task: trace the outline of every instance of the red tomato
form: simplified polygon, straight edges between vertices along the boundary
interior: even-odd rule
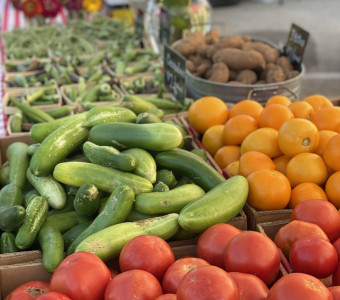
[[[181,281],[176,294],[177,296],[177,300],[207,300],[205,299],[214,300],[238,300],[238,294],[237,287],[233,279],[227,272],[220,268],[212,265],[205,266],[201,266],[191,270],[185,275]]]
[[[337,252],[339,260],[340,262],[340,238],[337,239],[337,240],[333,242],[333,246],[334,246]]]
[[[239,295],[239,299],[246,300],[265,300],[269,291],[268,287],[266,285],[261,279],[254,275],[238,272],[229,272],[229,273],[235,282],[236,283]]]
[[[337,267],[338,263],[338,258],[336,250],[330,242],[326,241],[322,238],[318,237],[302,237],[293,243],[290,251],[289,258],[290,264],[294,271],[308,274],[314,276],[318,278],[324,278],[329,276],[334,273]]]
[[[200,236],[197,243],[197,256],[205,260],[211,264],[219,267],[224,268],[224,256],[225,248],[230,239],[234,236],[242,232],[241,230],[229,224],[221,223],[212,226],[205,230]]]
[[[113,278],[119,274],[120,272],[113,268],[109,267],[110,272],[111,274],[111,278]]]
[[[72,300],[71,298],[66,295],[56,292],[49,292],[45,294],[43,294],[41,295],[36,298],[38,300]]]
[[[35,299],[40,295],[48,292],[51,290],[49,282],[43,281],[30,281],[25,283],[24,283],[19,286],[12,291],[5,299],[6,300],[28,300]]]
[[[279,250],[271,239],[267,236],[261,233],[253,231],[245,231],[231,238],[225,250],[225,269],[229,272],[239,272],[252,274],[258,276],[264,283],[268,285],[272,283],[278,274],[280,265],[280,259]]]
[[[334,300],[340,300],[340,286],[330,286],[332,287],[328,287],[328,288],[332,295],[333,299]]]
[[[313,223],[319,225],[322,230],[326,233],[330,241],[333,242],[340,237],[340,216],[339,212],[335,206],[331,202],[319,199],[312,199],[301,203],[294,208],[291,215],[291,220],[301,220]]]
[[[159,281],[161,281],[167,268],[175,261],[175,257],[171,248],[167,242],[161,238],[153,235],[141,235],[132,239],[125,245],[121,251],[119,258],[119,265],[122,272],[135,269],[139,269],[147,271],[154,275]]]
[[[332,285],[335,286],[340,286],[340,263],[338,263],[338,265],[334,273],[333,272],[332,281]]]
[[[67,256],[61,263],[52,275],[50,283],[51,290],[59,292],[69,296],[74,300],[100,300],[103,298],[106,286],[112,277],[109,269],[99,257],[89,252],[79,251]]]
[[[301,273],[290,273],[280,278],[270,289],[266,300],[299,300],[303,299],[314,300],[332,300],[332,296],[330,291],[328,289],[320,280],[313,276],[307,274]]]
[[[291,246],[294,242],[300,238],[305,237],[305,236],[310,237],[314,236],[323,238],[327,241],[330,241],[325,233],[318,225],[308,222],[300,220],[293,220],[279,229],[275,236],[274,241],[278,248],[280,248],[285,256],[289,259],[289,253]]]
[[[176,294],[164,294],[160,296],[155,299],[156,300],[177,300],[177,298]]]
[[[131,270],[120,273],[111,280],[107,286],[105,293],[105,300],[119,300],[124,299],[128,300],[132,299],[145,300],[153,300],[163,294],[161,286],[159,282],[155,276],[148,272],[143,270]]]
[[[191,270],[200,266],[209,265],[209,263],[201,258],[191,257],[181,258],[176,260],[167,270],[164,275],[162,283],[162,286],[164,293],[176,293],[180,282],[185,275]]]

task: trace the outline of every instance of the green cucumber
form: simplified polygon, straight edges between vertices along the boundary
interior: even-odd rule
[[[70,211],[68,212],[63,212],[58,214],[48,215],[47,216],[44,222],[43,226],[50,226],[55,228],[62,233],[66,232],[67,231],[77,225],[81,223],[86,222],[90,219],[89,218],[82,216],[75,211]]]
[[[16,231],[21,225],[24,221],[26,216],[26,211],[24,207],[20,205],[14,205],[12,206],[6,206],[0,207],[0,228],[2,231],[11,232]]]
[[[174,187],[176,184],[176,178],[174,174],[171,170],[163,169],[161,169],[157,171],[156,182],[160,181],[166,184],[170,189]]]
[[[159,123],[141,124],[121,122],[111,122],[109,123],[100,124],[91,128],[89,135],[89,140],[98,145],[111,146],[121,149],[134,148],[141,148],[147,150],[163,151],[175,148],[182,144],[183,140],[183,136],[175,125],[163,123]]]
[[[17,187],[14,183],[10,183],[6,185],[0,190],[0,207],[8,206],[21,205],[23,204],[23,197],[21,189]]]
[[[84,114],[82,118],[74,119],[54,131],[47,137],[43,141],[38,149],[34,153],[30,162],[30,169],[33,175],[38,176],[46,176],[51,174],[55,166],[65,158],[80,145],[87,140],[89,129],[82,125],[85,118]]]
[[[194,182],[189,178],[186,176],[182,176],[180,177],[179,177],[178,181],[177,179],[176,187],[178,187],[185,184],[190,184]]]
[[[112,106],[99,106],[91,108],[88,112],[86,117],[86,121],[84,122],[84,126],[91,127],[100,124],[110,122],[129,122],[134,123],[136,120],[136,114],[129,109],[122,107],[116,106],[110,105]]]
[[[11,132],[14,133],[22,132],[22,123],[23,115],[21,110],[19,110],[14,113],[14,114],[10,124]]]
[[[152,113],[148,112],[144,112],[139,114],[138,115],[136,121],[137,124],[141,124],[156,123],[161,123],[162,121],[159,117]]]
[[[124,222],[126,218],[130,212],[135,198],[135,194],[131,188],[127,186],[121,185],[114,190],[110,196],[104,208],[93,221],[74,241],[67,250],[67,254],[73,253],[78,245],[85,239],[99,231],[103,229],[118,223]]]
[[[152,109],[147,111],[146,113],[150,113],[157,116],[160,120],[161,119],[164,117],[164,111],[161,109],[155,108],[157,109]]]
[[[157,216],[153,214],[154,215],[148,214],[143,214],[139,212],[133,207],[132,208],[129,214],[126,219],[127,222],[131,222],[138,221],[155,217]],[[156,215],[158,216],[160,216],[161,215]]]
[[[64,233],[63,232],[64,248],[67,249],[75,239],[92,223],[92,220],[75,225],[76,226],[74,226]]]
[[[156,163],[159,168],[163,168],[171,170],[180,175],[186,176],[192,180],[196,184],[203,188],[206,192],[212,189],[221,183],[225,181],[225,178],[216,170],[206,162],[199,157],[195,154],[189,151],[180,148],[176,148],[171,150],[158,153],[155,158]]]
[[[153,104],[158,108],[163,109],[168,109],[175,110],[177,111],[182,109],[183,107],[183,106],[180,102],[162,98],[152,97],[147,97],[141,96],[143,99]]]
[[[88,158],[90,162],[108,167],[117,169],[128,172],[133,170],[136,166],[136,160],[134,156],[128,154],[122,153],[117,149],[111,146],[100,146],[88,141],[83,144],[83,150],[86,157]]]
[[[48,210],[48,205],[47,201],[44,197],[38,196],[30,201],[26,209],[26,215],[25,219],[23,223],[20,227],[18,231],[16,236],[15,243],[18,248],[22,250],[28,249],[34,242],[37,236],[39,231],[43,224],[46,218]]]
[[[10,232],[4,232],[1,234],[0,241],[0,254],[11,253],[18,252],[19,250],[17,246],[15,244],[15,237],[14,233]]]
[[[198,236],[200,234],[193,232],[191,232],[182,228],[180,228],[176,234],[171,238],[171,240],[176,241],[187,240],[192,239]]]
[[[29,145],[28,150],[28,155],[31,157],[37,149],[38,147],[39,149],[40,145],[39,143],[36,143]]]
[[[137,195],[134,205],[134,208],[141,213],[146,214],[160,214],[175,213],[179,213],[183,207],[204,195],[205,193],[203,189],[197,185],[193,184],[188,184],[169,190],[170,191],[145,193]]]
[[[202,159],[205,161],[207,161],[207,153],[204,149],[200,148],[195,148],[191,150],[191,152],[197,155]]]
[[[147,234],[158,236],[166,240],[172,237],[179,229],[178,220],[178,214],[175,213],[162,216],[156,217],[134,222],[124,222],[110,226],[91,235],[85,239],[76,247],[75,252],[82,251],[93,253],[104,261],[106,261],[119,256],[120,252],[126,243],[136,236]]]
[[[136,167],[131,172],[135,174],[147,179],[148,180],[152,183],[156,183],[157,168],[156,163],[152,155],[147,151],[143,149],[139,148],[132,148],[122,151],[122,153],[134,156],[136,160]]]
[[[79,187],[79,188],[74,199],[73,204],[75,210],[79,215],[91,217],[92,216],[96,213],[99,207],[101,194],[100,193],[95,185],[88,183],[87,183]]]
[[[191,202],[184,207],[179,214],[179,218],[178,221],[181,227],[189,231],[199,233],[211,226],[218,223],[226,223],[239,214],[246,202],[248,194],[248,182],[246,178],[240,175],[236,175],[226,180],[211,190],[201,197]]]
[[[9,162],[10,170],[10,182],[16,184],[22,190],[25,186],[27,181],[26,178],[26,171],[29,165],[28,144],[21,142],[14,142],[7,147],[6,154],[7,158]]]
[[[8,160],[4,163],[3,163],[0,169],[0,184],[2,187],[10,183],[10,179],[9,175],[10,171],[10,168]]]
[[[162,182],[163,181],[159,181],[154,185],[153,190],[153,192],[161,192],[168,191],[170,190],[169,186]]]
[[[86,183],[93,183],[99,190],[110,193],[116,188],[122,185],[126,185],[132,188],[136,194],[138,194],[152,191],[153,187],[152,183],[148,180],[140,176],[126,172],[91,163],[77,162],[67,162],[56,165],[53,174],[54,178],[58,181],[65,184],[79,187]]]
[[[127,108],[134,112],[137,115],[143,112],[145,112],[152,109],[156,109],[158,107],[157,106],[148,101],[145,100],[138,96],[134,95],[124,95],[120,102],[120,106]]]
[[[45,197],[50,207],[57,209],[60,209],[64,207],[66,202],[66,194],[64,190],[62,185],[54,179],[53,175],[43,176],[37,176],[33,175],[30,169],[27,169],[27,179],[39,193],[41,196]]]
[[[76,107],[74,106],[66,105],[62,105],[62,106],[47,110],[44,111],[51,116],[56,119],[59,118],[65,117],[69,115],[70,115],[70,113],[74,111]]]

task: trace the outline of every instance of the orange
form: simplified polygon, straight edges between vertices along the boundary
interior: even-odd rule
[[[279,104],[274,103],[274,104],[269,105],[264,108],[259,117],[259,127],[268,127],[273,128],[278,130],[283,123],[288,120],[294,118],[294,116],[290,109],[286,106]]]
[[[282,153],[291,157],[297,154],[304,152],[313,152],[317,147],[319,143],[319,132],[316,126],[310,121],[305,119],[299,118],[294,118],[287,121],[283,123],[278,132],[278,142],[280,149]]]
[[[216,97],[208,96],[207,97],[203,97],[197,100],[191,104],[188,110],[188,115],[189,121],[192,126],[197,132],[202,134],[210,127],[214,125],[224,125],[228,118],[228,108],[225,102]]]
[[[252,117],[248,115],[237,115],[228,119],[224,126],[223,137],[223,138],[225,145],[240,145],[246,136],[250,133],[258,128],[258,125],[256,120]]]
[[[244,100],[242,100],[238,102],[233,106],[232,106],[230,110],[229,115],[231,117],[241,114],[244,114],[249,115],[258,120],[259,116],[263,109],[263,106],[258,102],[254,100],[248,99]]]
[[[235,162],[231,162],[225,169],[230,176],[233,176],[238,175],[239,163],[239,161],[233,161]]]
[[[227,165],[234,161],[240,160],[239,159],[241,155],[240,146],[232,145],[227,145],[229,146],[224,146],[218,149],[214,156],[214,159],[221,169],[227,167]]]
[[[318,147],[314,150],[314,153],[319,154],[317,155],[323,156],[324,150],[326,145],[331,138],[337,134],[337,132],[329,130],[319,130],[319,143]]]
[[[281,95],[276,95],[271,97],[266,101],[265,106],[267,106],[274,103],[279,104],[281,104],[288,107],[292,102],[288,97]]]
[[[277,157],[276,156],[273,160],[274,165],[275,163],[275,169],[284,174],[285,176],[285,173],[286,167],[290,159],[290,157],[286,155],[281,155]]]
[[[224,145],[223,137],[224,125],[215,125],[210,127],[204,132],[204,133],[202,137],[202,143],[203,145],[206,149],[212,156],[215,155],[216,151]]]
[[[249,185],[249,189],[247,201],[253,207],[258,210],[273,210],[282,209],[286,207],[289,201],[291,193],[291,189],[289,181],[285,175],[276,170],[262,169],[263,170],[258,170],[250,174],[247,178]]]
[[[340,209],[340,171],[338,171],[329,176],[325,186],[325,191],[329,201],[335,205],[337,209]]]
[[[252,172],[262,169],[271,169],[271,170],[275,169],[275,165],[269,156],[260,152],[256,151],[250,151],[245,153],[240,157],[239,162],[239,175],[245,176],[245,177],[249,176]]]
[[[258,151],[263,153],[267,155],[271,158],[273,158],[282,154],[279,148],[278,139],[278,130],[271,128],[259,128],[254,131],[247,136],[243,141],[241,145],[241,154],[250,151]]]
[[[292,187],[294,187],[303,182],[312,182],[316,184],[321,185],[325,183],[328,177],[328,172],[327,167],[322,157],[314,153],[300,153],[291,158],[286,167],[286,175],[290,182]]]
[[[313,108],[314,112],[316,112],[320,109],[324,107],[331,106],[333,106],[333,103],[326,97],[322,95],[317,94],[313,94],[315,95],[312,95],[305,97],[302,101],[308,102]]]
[[[324,190],[318,185],[312,182],[305,182],[299,184],[292,189],[291,194],[290,200],[288,206],[290,208],[294,208],[299,204],[302,202],[313,199],[319,199],[328,200],[327,196]]]
[[[340,107],[334,106],[328,106],[330,107],[325,107],[320,109],[312,115],[311,121],[314,123],[319,130],[326,130],[339,131],[340,119]]]
[[[313,114],[314,114],[314,110],[313,108],[308,102],[304,101],[294,101],[296,102],[292,102],[288,107],[292,112],[295,118],[302,118],[310,120]]]
[[[340,171],[340,133],[339,133],[330,138],[324,149],[323,156],[323,157],[326,164],[329,168],[335,171]]]

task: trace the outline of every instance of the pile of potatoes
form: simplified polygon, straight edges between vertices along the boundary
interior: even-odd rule
[[[263,84],[280,82],[295,77],[300,73],[294,69],[287,57],[281,56],[279,51],[266,43],[259,41],[252,41],[251,36],[236,36],[220,37],[219,30],[213,29],[205,35],[199,31],[191,33],[181,40],[175,43],[173,47],[177,51],[187,59],[186,64],[187,69],[195,76],[216,82],[235,84]]]

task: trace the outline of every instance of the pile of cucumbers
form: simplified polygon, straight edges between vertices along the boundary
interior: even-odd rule
[[[38,249],[42,251],[44,268],[52,273],[66,256],[76,251],[87,251],[95,254],[106,261],[118,256],[122,248],[131,238],[143,234],[152,234],[167,239],[186,239],[196,236],[211,225],[222,222],[227,222],[240,213],[247,199],[248,185],[246,178],[237,175],[227,180],[204,160],[204,150],[193,151],[186,142],[187,134],[181,125],[174,120],[163,122],[137,122],[138,116],[147,112],[135,104],[132,108],[118,106],[94,107],[88,111],[47,122],[36,124],[31,128],[32,145],[17,141],[7,148],[7,162],[0,168],[0,222],[1,236],[0,249],[1,253]]]

